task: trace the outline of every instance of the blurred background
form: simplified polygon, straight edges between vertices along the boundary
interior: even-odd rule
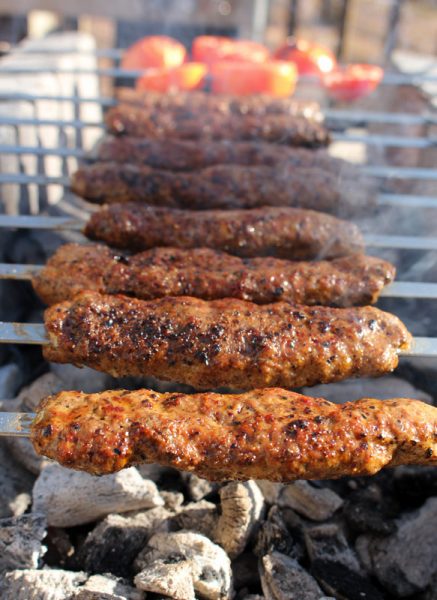
[[[126,47],[140,37],[153,33],[166,33],[176,37],[188,45],[200,33],[221,34],[256,39],[275,49],[290,35],[306,38],[325,45],[334,50],[342,61],[351,62],[364,61],[385,64],[395,49],[402,49],[424,54],[437,54],[437,0],[133,0],[113,1],[103,0],[77,0],[73,2],[49,0],[0,0],[0,39],[2,51],[7,51],[10,44],[15,44],[26,36],[40,37],[57,30],[75,30],[93,33],[99,47]]]

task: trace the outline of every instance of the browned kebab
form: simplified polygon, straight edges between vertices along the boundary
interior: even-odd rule
[[[162,93],[149,91],[145,92],[129,88],[118,88],[115,95],[121,104],[131,104],[143,107],[163,110],[187,108],[193,111],[204,112],[219,112],[224,114],[264,116],[269,115],[286,115],[301,117],[319,122],[323,121],[323,115],[319,104],[314,101],[301,100],[294,98],[280,98],[264,95],[242,96],[216,95],[200,91],[186,93],[182,92],[174,93]]]
[[[279,302],[262,306],[232,298],[209,301],[188,297],[169,297],[148,301],[90,291],[81,293],[72,300],[53,305],[46,310],[44,319],[48,342],[44,347],[44,357],[50,361],[85,366],[117,376],[150,376],[191,385],[199,389],[212,389],[222,386],[243,389],[271,386],[291,388],[343,380],[349,377],[377,376],[391,371],[398,365],[398,355],[410,347],[411,336],[398,318],[373,307],[346,308],[310,307]]]
[[[258,479],[286,482],[298,479],[323,479],[374,474],[384,467],[406,464],[437,466],[437,408],[415,400],[400,398],[381,401],[367,398],[338,405],[319,398],[311,398],[280,389],[258,389],[241,395],[205,394],[162,394],[148,390],[126,391],[121,390],[90,394],[75,392],[62,392],[43,401],[31,426],[31,438],[36,451],[68,467],[99,475],[111,473],[138,463],[158,463],[194,473],[203,478],[216,481]]]
[[[323,124],[304,117],[285,114],[265,114],[261,120],[259,115],[226,113],[218,111],[205,111],[187,106],[172,108],[141,106],[125,103],[109,109],[105,116],[106,129],[111,133],[128,135],[141,138],[198,140],[203,142],[207,140],[262,141],[292,146],[301,146],[313,148],[327,146],[330,141],[329,132]]]
[[[320,212],[284,207],[266,207],[248,210],[222,210],[188,211],[143,205],[138,203],[108,205],[92,214],[85,228],[85,235],[92,240],[103,241],[112,246],[137,251],[162,246],[185,248],[207,247],[244,257],[269,256],[299,260],[336,258],[362,251],[365,243],[358,227],[354,224]]]
[[[283,163],[292,167],[315,168],[322,169],[343,178],[359,180],[361,185],[369,184],[368,178],[364,179],[355,165],[347,161],[330,155],[323,149],[313,149],[289,147],[260,142],[241,142],[222,140],[199,143],[195,141],[172,139],[145,139],[126,136],[106,135],[99,141],[87,157],[91,162],[109,162],[141,164],[155,168],[176,171],[190,171],[212,166],[228,164],[236,165],[277,167]]]
[[[391,264],[381,259],[360,254],[328,261],[304,262],[294,262],[268,257],[244,259],[207,248],[184,249],[176,248],[154,248],[139,254],[128,256],[100,244],[85,245],[65,244],[59,248],[33,280],[35,290],[45,303],[49,305],[73,298],[80,291],[91,290],[111,294],[122,294],[146,300],[167,296],[190,296],[211,300],[229,297],[237,298],[262,304],[278,301],[285,301],[296,304],[337,306],[341,307],[370,304],[376,301],[383,287],[394,279],[395,269]]]
[[[267,206],[283,206],[304,208],[342,216],[353,215],[371,209],[374,205],[375,197],[371,188],[359,185],[356,179],[344,179],[335,174],[319,168],[297,167],[283,163],[275,167],[265,166],[217,165],[189,172],[176,172],[153,168],[146,165],[102,162],[82,166],[72,176],[71,187],[74,193],[94,203],[112,203],[139,202],[150,205],[197,210],[253,208]]]

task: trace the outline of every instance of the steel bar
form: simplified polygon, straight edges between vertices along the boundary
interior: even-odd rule
[[[71,157],[76,158],[82,158],[86,155],[86,151],[75,148],[53,147],[14,145],[0,144],[0,154],[21,155],[44,156],[55,156],[63,158],[67,158]]]
[[[45,345],[49,343],[46,334],[44,324],[18,323],[12,323],[0,322],[0,343],[28,344],[39,345]],[[407,352],[402,352],[402,356],[411,357],[437,357],[437,338],[419,337],[414,337],[411,349]]]
[[[0,228],[21,229],[75,230],[81,231],[84,227],[84,223],[68,217],[34,216],[22,215],[16,216],[0,215]],[[431,238],[416,236],[373,235],[369,234],[364,236],[366,245],[373,247],[402,249],[423,250],[437,250],[437,238]]]
[[[360,171],[367,175],[376,177],[409,179],[408,180],[414,179],[419,180],[437,180],[437,169],[427,168],[416,168],[384,166],[379,166],[368,165],[360,167]]]
[[[35,413],[22,413],[0,412],[0,436],[29,437],[30,433],[30,426],[36,415]]]
[[[381,296],[388,297],[420,299],[437,299],[437,283],[427,283],[395,281],[381,292]],[[30,280],[43,269],[43,265],[9,264],[0,263],[0,279],[17,280]]]
[[[106,77],[119,77],[135,79],[147,72],[147,69],[137,70],[127,70],[119,67],[105,68],[86,68],[68,67],[58,68],[50,65],[44,66],[23,65],[17,66],[6,65],[0,68],[0,74],[29,74],[52,73],[61,75],[65,74],[82,75],[90,75]],[[405,74],[397,73],[385,73],[381,85],[412,85],[416,86],[428,83],[437,82],[437,75],[425,71],[420,73]],[[314,80],[314,76],[302,76],[301,81]]]
[[[88,127],[100,128],[101,129],[105,127],[104,121],[99,121],[91,122],[93,121],[72,120],[50,119],[31,118],[9,117],[0,117],[0,125],[13,126],[33,126],[37,127],[42,126],[52,126],[60,128],[65,127],[72,127],[78,129],[84,129]]]
[[[62,217],[23,215],[14,216],[4,215],[0,215],[0,228],[23,229],[37,229],[60,230],[77,230],[82,231],[84,224],[76,219],[69,217]]]
[[[43,267],[38,265],[14,264],[8,264],[0,263],[0,279],[25,280],[31,280],[33,276],[40,272]]]
[[[68,187],[70,183],[70,178],[66,176],[50,176],[35,174],[30,175],[24,174],[0,173],[0,184],[24,184],[49,185],[58,185]]]
[[[4,322],[0,322],[0,343],[27,344],[40,345],[44,345],[48,343],[44,324]]]
[[[437,208],[437,197],[416,195],[385,193],[378,194],[378,205],[386,205],[416,208]]]

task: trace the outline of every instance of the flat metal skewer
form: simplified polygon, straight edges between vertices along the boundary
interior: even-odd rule
[[[29,437],[30,435],[30,426],[36,415],[35,413],[24,413],[0,412],[0,436]]]
[[[0,322],[0,343],[44,345],[49,344],[44,324],[26,323]],[[409,357],[437,357],[437,338],[425,337],[414,337],[410,350],[401,353],[402,356]]]
[[[437,283],[408,282],[400,281],[395,281],[382,290],[380,295],[384,297],[408,298],[417,299],[437,299]],[[0,263],[0,279],[29,281],[43,269],[43,265],[10,264]]]

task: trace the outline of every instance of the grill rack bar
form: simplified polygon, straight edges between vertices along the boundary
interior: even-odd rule
[[[437,283],[425,283],[413,282],[395,281],[384,289],[380,294],[384,297],[402,298],[421,299],[437,299]],[[10,264],[0,263],[0,279],[25,281],[29,281],[43,269],[43,265]]]
[[[368,145],[374,145],[386,147],[427,148],[433,148],[437,147],[437,137],[413,137],[389,135],[337,133],[331,133],[331,140],[352,143],[362,143]],[[0,117],[0,125],[17,126],[53,126],[59,128],[68,128],[70,127],[81,130],[89,127],[95,128],[104,129],[106,124],[102,121],[84,121],[77,119],[66,120],[56,119],[13,117]]]
[[[16,216],[0,215],[0,229],[4,228],[15,229],[36,229],[59,230],[69,230],[82,231],[85,223],[69,217],[60,217],[33,215],[20,215]],[[367,234],[364,237],[366,245],[371,247],[413,250],[437,250],[437,238],[414,236],[378,235]]]
[[[26,323],[0,322],[0,344],[7,344],[11,343],[16,344],[46,345],[50,342],[47,337],[44,324],[38,323]],[[432,357],[437,357],[437,338],[425,337],[414,337],[410,350],[401,353],[401,357],[419,357],[423,358]]]
[[[93,75],[103,77],[121,78],[130,79],[136,79],[148,71],[147,69],[137,70],[128,70],[120,67],[92,68],[85,68],[69,67],[55,68],[49,65],[45,66],[23,65],[17,66],[5,65],[0,68],[0,74],[14,75],[23,74],[35,74],[46,73],[82,75]],[[380,85],[410,85],[419,86],[428,83],[433,83],[437,82],[437,75],[426,72],[408,74],[396,73],[385,73]],[[317,79],[312,76],[301,76],[301,81],[317,83]]]
[[[437,170],[430,168],[416,168],[367,165],[361,166],[360,164],[359,168],[361,172],[372,177],[429,180],[437,180]],[[64,158],[71,158],[84,159],[90,154],[85,151],[77,148],[44,147],[40,146],[27,146],[0,144],[0,154],[43,156],[54,156]],[[0,183],[38,183],[35,181],[21,181],[17,182],[8,180],[9,173],[0,173]],[[36,177],[33,175],[22,175],[22,177]],[[48,181],[46,183],[58,183]],[[437,206],[437,197],[435,200]]]

